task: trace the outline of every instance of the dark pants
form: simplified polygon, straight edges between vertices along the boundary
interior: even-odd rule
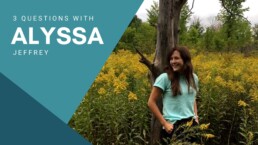
[[[182,127],[182,125],[186,124],[186,123],[191,121],[193,119],[193,123],[192,123],[191,127],[198,125],[198,123],[194,120],[196,119],[191,118],[186,118],[188,119],[184,119],[177,121],[176,122],[174,125],[173,131],[171,133],[167,133],[165,129],[162,129],[161,134],[161,143],[162,145],[166,145],[170,144],[171,139],[172,137],[176,137],[176,140],[181,140],[187,142],[194,143],[192,142],[197,142],[197,139],[194,137],[190,137],[186,138],[184,137],[188,134],[184,133],[185,127]]]

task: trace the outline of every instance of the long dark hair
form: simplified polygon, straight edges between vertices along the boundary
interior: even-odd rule
[[[168,53],[167,60],[168,65],[165,70],[168,74],[171,81],[171,87],[173,94],[173,96],[181,95],[181,91],[179,82],[180,74],[181,73],[177,72],[173,71],[173,70],[170,64],[170,60],[171,56],[174,52],[174,51],[178,51],[180,54],[181,58],[182,58],[184,63],[183,68],[183,70],[181,74],[182,75],[185,77],[188,85],[188,92],[190,92],[190,87],[193,87],[196,91],[196,87],[193,74],[193,66],[191,60],[191,56],[189,51],[186,47],[180,46],[176,46],[178,47],[175,47]]]

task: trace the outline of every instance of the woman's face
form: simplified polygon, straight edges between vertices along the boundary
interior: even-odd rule
[[[183,70],[183,66],[184,64],[183,59],[182,59],[180,54],[179,51],[175,50],[172,54],[170,58],[170,64],[173,70],[173,71],[177,72],[181,72]]]

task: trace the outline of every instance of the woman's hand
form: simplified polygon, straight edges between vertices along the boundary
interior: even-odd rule
[[[195,122],[198,124],[199,124],[199,120],[197,115],[195,118]]]
[[[172,124],[168,122],[167,121],[164,125],[164,127],[167,133],[170,133],[168,134],[172,133],[174,127],[173,124]]]

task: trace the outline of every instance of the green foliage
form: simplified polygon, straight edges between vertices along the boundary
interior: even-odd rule
[[[226,47],[227,51],[234,50],[238,50],[242,49],[245,45],[250,43],[251,39],[250,25],[249,24],[243,16],[243,13],[248,10],[248,8],[244,8],[242,7],[242,3],[246,1],[244,0],[233,0],[235,1],[228,0],[224,0],[224,6],[228,9],[223,8],[219,15],[218,14],[218,18],[222,23],[222,31],[223,35],[222,39],[226,40]]]
[[[258,24],[255,24],[253,28],[252,27],[253,33],[253,38],[254,40],[258,40]]]
[[[228,0],[226,0],[226,4],[229,9],[232,13],[227,12],[224,8],[215,20],[220,24],[210,26],[205,28],[201,25],[199,17],[193,21],[189,27],[186,27],[191,15],[189,8],[187,4],[183,6],[180,16],[179,29],[179,44],[188,46],[190,48],[195,48],[199,51],[217,51],[221,52],[230,51],[239,51],[245,54],[250,55],[251,50],[258,49],[258,45],[257,26],[251,27],[250,23],[241,16],[246,9],[242,8],[242,2],[232,2],[231,1],[230,5]],[[155,1],[150,10],[148,10],[148,23],[142,21],[135,16],[118,43],[114,51],[117,51],[122,49],[129,50],[132,52],[135,52],[135,48],[139,49],[142,53],[151,54],[155,52],[156,44],[157,31],[156,29],[158,13],[158,3]],[[235,3],[238,5],[231,6]]]
[[[239,133],[242,138],[242,141],[240,141],[241,144],[246,145],[251,145],[253,144],[254,134],[252,131],[248,131],[252,129],[250,128],[251,126],[247,124],[253,123],[251,121],[250,123],[248,112],[246,111],[249,111],[245,108],[248,106],[240,106],[242,107],[240,111],[241,111],[242,116],[240,116],[240,120],[241,120],[239,131],[240,129]]]
[[[254,49],[258,50],[258,23],[257,25],[256,23],[252,29],[253,35],[252,35],[254,43],[253,42]]]
[[[200,20],[198,17],[197,19],[193,21],[193,22],[190,26],[189,30],[193,29],[197,30],[197,37],[199,38],[203,35],[204,29],[200,22]]]
[[[211,50],[215,48],[215,43],[214,38],[215,40],[214,36],[215,38],[215,32],[216,34],[215,29],[211,28],[213,27],[208,27],[207,29],[206,27],[206,32],[204,33],[203,42],[204,47],[203,45],[203,47],[208,50]]]
[[[134,47],[134,42],[133,44],[135,37],[136,29],[131,27],[128,27],[121,38],[116,47],[115,50],[116,51],[120,49],[124,49],[133,51]]]
[[[179,27],[179,44],[186,44],[187,42],[187,24],[190,19],[190,17],[192,13],[190,13],[190,10],[188,4],[186,3],[182,8],[180,16]]]
[[[201,24],[199,18],[194,21],[192,23],[189,28],[186,40],[186,44],[189,46],[194,47],[200,46],[201,40],[203,36],[204,29]]]
[[[201,41],[201,48],[206,51],[222,51],[225,47],[225,41],[222,39],[221,38],[223,34],[221,33],[220,29],[219,29],[214,26],[209,26],[211,27],[207,27],[205,33],[204,31],[203,37]]]
[[[153,5],[152,3],[150,10],[147,10],[147,14],[148,18],[147,20],[149,24],[155,28],[157,27],[158,20],[159,8],[158,2],[153,1]]]
[[[154,52],[155,52],[156,34],[156,29],[148,24],[149,23],[142,23],[139,25],[137,20],[137,23],[131,23],[131,26],[128,27],[121,38],[116,47],[114,51],[117,51],[122,49],[126,50],[130,50],[131,52],[135,52],[135,48],[136,48],[142,52],[142,53],[151,54]],[[138,27],[133,27],[133,26],[137,26]]]
[[[133,28],[137,28],[136,29],[140,27],[142,23],[142,20],[140,19],[135,15],[131,22],[130,21],[129,27]]]
[[[142,52],[146,54],[153,54],[151,53],[155,52],[156,36],[156,29],[155,29],[148,24],[147,23],[143,23],[135,35],[134,41],[135,43],[135,47],[139,49]]]

